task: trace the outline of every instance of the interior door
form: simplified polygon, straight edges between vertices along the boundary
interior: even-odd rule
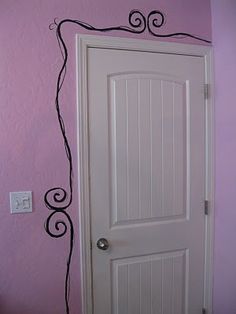
[[[200,57],[176,54],[153,53],[140,51],[88,48],[88,94],[90,199],[91,221],[93,295],[94,314],[200,314],[203,306],[204,284],[205,218],[204,213],[205,157],[204,59]],[[101,238],[107,239],[96,243]]]

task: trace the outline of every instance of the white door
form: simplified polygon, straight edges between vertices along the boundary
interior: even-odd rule
[[[204,268],[205,230],[204,201],[205,179],[205,122],[204,89],[205,72],[204,57],[123,50],[88,48],[88,83],[89,159],[92,256],[92,274],[94,314],[202,314],[204,291]],[[110,247],[104,251],[95,244],[101,238],[106,238]]]

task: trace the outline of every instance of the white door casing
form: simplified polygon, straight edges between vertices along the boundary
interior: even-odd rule
[[[192,46],[174,45],[136,41],[126,46],[123,40],[123,50],[118,50],[121,40],[93,38],[87,36],[80,39],[80,70],[82,74],[79,78],[79,131],[84,135],[79,137],[80,168],[80,203],[82,262],[84,288],[86,292],[83,297],[84,305],[84,314],[92,313],[91,303],[93,294],[94,314],[136,314],[161,313],[188,314],[201,313],[201,309],[206,306],[210,309],[211,303],[211,277],[210,273],[211,255],[211,220],[204,215],[204,200],[212,196],[210,182],[211,170],[207,157],[210,151],[207,145],[209,134],[209,122],[210,112],[206,110],[206,101],[204,97],[204,84],[208,82],[206,63],[206,47],[198,47],[198,54],[194,51]],[[108,251],[101,251],[96,246],[96,239],[106,237],[111,245]],[[92,252],[88,247],[92,242]]]

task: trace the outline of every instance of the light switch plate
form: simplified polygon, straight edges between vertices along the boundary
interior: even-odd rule
[[[32,212],[32,191],[26,191],[22,192],[10,192],[10,209],[12,214],[15,213],[27,213]]]

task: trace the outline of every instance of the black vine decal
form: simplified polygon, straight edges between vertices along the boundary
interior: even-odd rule
[[[61,187],[57,187],[50,189],[45,193],[44,200],[47,208],[52,211],[45,223],[45,230],[52,238],[59,238],[64,236],[69,231],[69,238],[70,244],[66,267],[64,296],[66,309],[66,313],[70,314],[69,301],[69,285],[70,269],[74,245],[74,229],[73,222],[70,215],[67,211],[73,200],[73,163],[71,150],[66,133],[66,129],[60,108],[60,95],[66,74],[66,69],[68,58],[68,51],[61,32],[62,26],[67,23],[77,24],[78,26],[91,31],[99,32],[122,31],[137,34],[141,34],[147,29],[149,33],[155,37],[163,38],[172,37],[178,38],[189,37],[203,42],[210,43],[210,41],[191,34],[178,32],[169,34],[159,34],[155,31],[164,25],[165,21],[165,15],[160,11],[154,10],[149,13],[147,17],[141,12],[138,10],[132,10],[129,14],[128,18],[129,26],[118,26],[99,28],[93,26],[85,22],[79,20],[69,19],[64,19],[59,22],[55,21],[49,26],[50,30],[56,29],[56,35],[61,54],[62,54],[63,62],[58,75],[56,86],[56,91],[55,104],[58,122],[63,140],[69,168],[69,191],[67,191]],[[56,217],[61,217],[60,219]]]
[[[185,38],[187,37],[195,39],[202,42],[211,43],[211,41],[204,39],[198,36],[193,35],[188,33],[182,32],[178,32],[166,34],[157,34],[155,31],[156,28],[161,28],[165,23],[165,16],[162,12],[157,10],[152,10],[148,15],[147,20],[147,24],[148,32],[154,36],[156,37],[163,38],[173,37],[174,38]]]

